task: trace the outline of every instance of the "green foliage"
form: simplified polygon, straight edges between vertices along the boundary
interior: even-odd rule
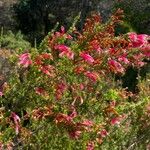
[[[24,38],[20,31],[19,32],[15,34],[11,31],[8,31],[7,34],[1,35],[0,42],[1,48],[14,49],[21,49],[19,48],[24,49],[29,49],[31,47],[30,43],[25,40],[24,39]]]

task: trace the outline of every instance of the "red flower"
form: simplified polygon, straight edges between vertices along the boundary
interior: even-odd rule
[[[108,132],[104,129],[99,132],[98,133],[102,138],[106,137],[108,134]]]
[[[108,61],[108,64],[111,70],[116,73],[124,73],[124,71],[125,71],[123,67],[120,63],[115,60],[112,60],[112,59]]]
[[[32,60],[30,58],[30,54],[29,53],[25,53],[19,56],[19,64],[23,66],[25,68],[26,68],[30,65],[32,64]]]
[[[81,125],[89,127],[93,126],[93,122],[89,120],[84,120],[81,124]]]
[[[82,132],[77,130],[76,132],[76,130],[74,131],[69,132],[69,134],[70,138],[74,139],[78,139],[80,136]]]
[[[4,96],[3,95],[3,92],[0,91],[0,97]]]
[[[96,82],[98,80],[99,76],[96,72],[92,72],[88,71],[84,73],[84,75],[94,82]]]
[[[41,87],[37,87],[36,86],[35,91],[38,95],[46,95],[46,91],[42,88]]]
[[[88,54],[89,53],[82,52],[80,55],[84,61],[88,62],[86,63],[92,64],[94,61],[93,57]]]
[[[115,117],[117,118],[112,118],[111,121],[111,125],[119,125],[121,121],[121,117]]]
[[[15,124],[15,130],[17,135],[19,132],[19,128],[20,128],[19,124],[20,120],[19,116],[17,115],[13,112],[12,111],[11,116]]]
[[[94,150],[94,142],[93,141],[89,141],[87,145],[87,146],[86,150]]]
[[[124,56],[120,56],[118,59],[118,61],[123,62],[125,64],[129,64],[130,63],[128,59]]]
[[[41,66],[40,70],[45,74],[51,77],[54,75],[53,72],[54,74],[53,70],[54,72],[54,67],[51,65],[43,65],[45,66]]]
[[[74,59],[74,54],[69,47],[66,46],[62,44],[58,45],[57,44],[54,48],[60,51],[59,57],[60,56],[61,57],[65,56],[70,59]]]
[[[129,35],[129,37],[131,41],[132,45],[134,48],[143,46],[143,45],[147,44],[147,41],[148,35],[144,34],[141,34],[137,35],[136,33],[132,32],[127,34]]]

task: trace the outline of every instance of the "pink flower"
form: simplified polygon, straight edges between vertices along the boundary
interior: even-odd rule
[[[43,65],[45,66],[41,66],[40,70],[45,74],[51,77],[53,77],[54,73],[54,67],[51,65]]]
[[[12,111],[11,116],[13,120],[14,121],[16,134],[20,133],[19,132],[19,127],[20,129],[19,125],[20,119],[18,115],[17,115],[13,112]]]
[[[115,117],[117,118],[112,118],[111,121],[111,125],[119,125],[121,121],[121,118],[119,117]]]
[[[125,64],[129,64],[130,63],[128,59],[124,56],[120,56],[118,59],[118,61],[123,62]]]
[[[61,82],[57,84],[56,87],[55,96],[57,100],[60,100],[62,98],[63,94],[67,88],[67,86],[65,82]]]
[[[0,97],[4,96],[3,95],[3,92],[0,91]]]
[[[146,57],[150,57],[150,44],[146,44],[148,45],[145,45],[141,47],[141,51],[143,52]]]
[[[0,144],[0,150],[3,150],[4,145],[1,141]]]
[[[59,57],[60,56],[61,57],[65,56],[70,59],[74,59],[74,54],[69,47],[66,46],[62,44],[58,45],[57,44],[54,48],[60,51]]]
[[[73,60],[74,58],[74,53],[71,51],[64,51],[60,53],[59,56],[61,57],[66,56],[68,58]]]
[[[32,60],[30,58],[30,54],[29,53],[25,53],[19,56],[19,65],[21,65],[25,68],[26,68],[30,65],[32,64]]]
[[[73,106],[71,109],[71,114],[69,115],[72,119],[76,117],[77,117],[77,113],[75,108]]]
[[[108,132],[104,129],[99,132],[97,133],[100,134],[102,138],[106,137],[108,134]]]
[[[57,45],[53,47],[61,52],[65,51],[69,51],[70,49],[70,48],[62,44],[59,45]]]
[[[41,95],[45,95],[46,93],[46,92],[43,88],[39,87],[35,88],[35,90],[36,94]]]
[[[90,127],[93,126],[93,122],[89,120],[84,120],[81,124],[84,126]]]
[[[141,34],[137,35],[136,33],[132,32],[127,34],[129,35],[129,37],[131,41],[132,45],[134,48],[143,46],[143,45],[147,44],[147,41],[148,35],[144,34]]]
[[[112,60],[112,59],[108,61],[108,64],[111,70],[116,73],[124,73],[124,71],[125,71],[123,67],[120,63],[115,60]]]
[[[88,62],[86,63],[92,64],[94,61],[93,57],[88,54],[89,53],[82,52],[80,55],[84,61]]]
[[[82,82],[79,86],[81,91],[82,90],[84,89],[84,84]]]
[[[86,150],[94,150],[94,142],[93,141],[89,141],[87,145],[87,146]]]
[[[95,72],[90,72],[88,71],[84,73],[84,75],[94,82],[95,82],[99,79],[99,75]]]
[[[69,134],[70,138],[74,139],[78,139],[80,136],[82,132],[77,130],[76,132],[76,130],[74,131],[69,132]]]

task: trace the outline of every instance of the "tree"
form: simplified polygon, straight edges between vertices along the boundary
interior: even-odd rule
[[[0,18],[0,27],[4,27],[6,29],[13,29],[15,27],[15,23],[14,18],[15,14],[13,10],[13,4],[14,4],[18,1],[16,0],[0,0],[0,15],[1,13]]]
[[[37,40],[38,40],[42,38],[47,34],[50,29],[52,29],[57,22],[66,27],[66,28],[70,26],[73,19],[77,16],[80,11],[81,13],[81,23],[79,24],[80,28],[82,28],[84,20],[89,12],[95,8],[96,4],[99,0],[93,0],[95,1],[89,0],[74,0],[70,1],[66,0],[20,0],[18,4],[16,5],[15,6],[15,11],[17,15],[18,25],[19,23],[18,28],[22,30],[23,32],[24,33],[29,35],[29,37],[33,40],[36,36]]]

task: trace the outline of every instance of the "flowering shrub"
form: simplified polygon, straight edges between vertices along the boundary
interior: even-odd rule
[[[148,101],[149,97],[147,93],[143,96],[141,93],[137,96],[127,91],[119,86],[120,82],[114,81],[114,74],[123,75],[128,67],[131,66],[139,68],[144,65],[144,59],[149,59],[149,35],[138,35],[135,33],[129,33],[125,35],[115,36],[114,28],[121,21],[122,11],[118,10],[106,24],[102,24],[100,16],[95,15],[87,19],[82,34],[75,29],[70,33],[65,32],[63,26],[60,32],[52,32],[44,41],[44,46],[40,50],[32,49],[20,54],[13,56],[12,60],[16,60],[19,69],[13,75],[9,82],[2,87],[1,96],[1,108],[5,108],[1,111],[1,117],[0,121],[2,125],[0,131],[1,147],[6,148],[21,147],[29,149],[79,149],[83,149],[92,150],[101,147],[102,149],[117,148],[125,148],[130,146],[130,139],[134,139],[137,134],[143,126],[138,118],[146,120],[144,112],[146,105],[149,106]],[[138,107],[141,108],[142,113],[138,114]],[[138,120],[137,126],[134,125]],[[146,116],[149,110],[147,109]],[[132,133],[134,127],[134,134]]]

